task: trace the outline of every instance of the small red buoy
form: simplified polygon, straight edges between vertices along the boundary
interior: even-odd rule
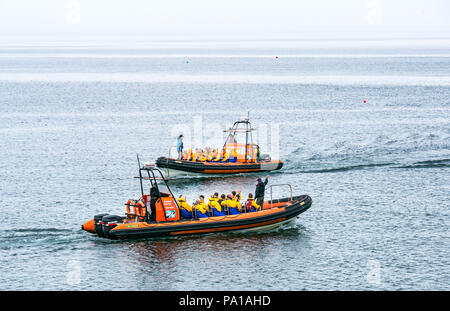
[[[276,59],[278,59],[278,56],[276,56]]]
[[[368,101],[366,100],[362,101],[365,103]]]

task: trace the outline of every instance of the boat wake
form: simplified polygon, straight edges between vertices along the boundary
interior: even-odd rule
[[[439,135],[427,133],[417,133],[398,137],[390,137],[381,135],[370,141],[356,142],[343,141],[323,146],[312,146],[303,145],[297,148],[286,156],[285,167],[281,172],[285,174],[308,173],[330,173],[382,168],[415,169],[440,168],[450,167],[450,136],[446,135]]]
[[[47,247],[51,245],[71,243],[71,245],[78,240],[81,241],[84,237],[80,230],[61,229],[53,228],[21,228],[15,229],[0,230],[0,249],[5,250],[19,248],[26,246],[43,246]]]
[[[413,163],[409,165],[396,166],[398,167],[396,168],[408,168],[406,169],[413,168],[439,168],[444,167],[449,168],[450,166],[450,159],[443,159],[439,160],[433,160],[421,161]]]
[[[381,167],[393,165],[395,163],[374,163],[372,164],[366,164],[352,165],[339,167],[335,167],[323,169],[318,169],[306,170],[302,172],[304,173],[320,173],[339,172],[357,170],[362,170],[371,168],[376,167]]]

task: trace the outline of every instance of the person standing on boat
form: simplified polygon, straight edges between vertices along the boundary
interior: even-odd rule
[[[256,204],[262,207],[264,201],[265,187],[267,185],[269,176],[266,176],[265,180],[263,183],[260,177],[259,179],[258,177],[257,182],[255,193]]]
[[[181,159],[182,158],[183,150],[183,136],[182,134],[178,137],[177,141],[177,145],[178,159]]]
[[[157,188],[156,184],[153,184],[150,190],[150,194],[151,198],[150,203],[150,209],[151,209],[149,217],[150,221],[156,221],[156,203],[160,195],[159,189]]]

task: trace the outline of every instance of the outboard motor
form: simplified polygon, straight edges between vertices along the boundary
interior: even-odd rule
[[[102,225],[103,236],[109,238],[109,231],[115,227],[120,223],[123,223],[124,217],[119,216],[115,215],[106,215],[105,217],[104,215],[101,221]]]
[[[102,214],[99,214],[94,216],[94,226],[96,234],[100,237],[105,237],[103,233],[102,222],[102,218],[107,215],[110,215],[106,213]]]

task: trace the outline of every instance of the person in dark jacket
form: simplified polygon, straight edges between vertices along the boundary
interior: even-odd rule
[[[153,184],[150,190],[150,197],[151,195],[150,206],[151,210],[150,217],[149,216],[150,221],[155,221],[156,219],[156,202],[160,196],[160,193],[156,185],[154,184]]]
[[[264,200],[265,186],[267,185],[269,176],[266,176],[264,182],[262,182],[261,178],[258,178],[257,181],[258,182],[256,186],[255,194],[256,204],[262,207],[263,205]]]

